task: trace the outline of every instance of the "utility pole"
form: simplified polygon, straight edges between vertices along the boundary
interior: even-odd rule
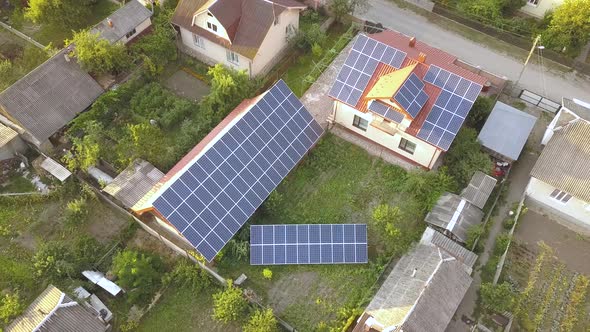
[[[539,41],[540,41],[541,35],[538,35],[535,39],[533,43],[533,45],[526,59],[518,77],[515,83],[514,82],[514,86],[517,86],[521,78],[530,59],[536,48]]]

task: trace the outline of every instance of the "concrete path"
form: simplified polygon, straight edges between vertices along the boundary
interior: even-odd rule
[[[424,12],[428,17],[420,15],[411,10],[401,8],[390,0],[370,0],[368,10],[364,13],[358,13],[354,16],[371,21],[381,23],[386,27],[402,32],[455,55],[463,60],[496,74],[505,76],[511,80],[516,81],[527,52],[523,50],[431,13]],[[590,101],[590,80],[587,76],[575,73],[565,67],[545,59],[545,74],[543,74],[536,55],[527,67],[519,85],[522,87],[560,102],[562,97],[583,99]]]

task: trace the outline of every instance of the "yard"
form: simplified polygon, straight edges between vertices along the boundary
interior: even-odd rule
[[[402,187],[407,180],[405,171],[368,155],[364,150],[328,133],[294,171],[285,179],[249,222],[253,224],[312,223],[316,224],[345,223],[368,223],[369,263],[360,265],[318,265],[250,266],[248,255],[238,258],[234,252],[235,242],[247,242],[249,234],[248,227],[244,227],[222,253],[222,257],[217,266],[219,273],[225,277],[235,279],[243,273],[249,277],[243,286],[252,289],[263,303],[270,305],[277,315],[301,331],[322,330],[331,327],[342,328],[348,320],[361,312],[363,307],[371,298],[376,289],[379,276],[390,259],[398,257],[407,250],[411,242],[418,239],[424,228],[418,202],[410,195],[402,193]],[[393,240],[372,218],[373,209],[381,203],[399,207],[404,222],[399,229],[399,240]],[[263,278],[263,268],[271,268],[272,278]]]

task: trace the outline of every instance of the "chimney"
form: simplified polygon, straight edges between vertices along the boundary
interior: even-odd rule
[[[109,18],[107,18],[107,23],[110,28],[113,28],[114,25],[112,20]]]
[[[414,268],[414,269],[411,276],[413,279],[415,277],[417,272],[417,268]]]
[[[424,63],[426,58],[426,54],[422,52],[420,52],[420,53],[417,60],[420,63]]]
[[[410,47],[414,47],[416,42],[416,38],[415,37],[411,37],[409,41],[409,45]]]

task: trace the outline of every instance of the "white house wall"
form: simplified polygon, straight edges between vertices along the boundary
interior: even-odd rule
[[[550,195],[556,188],[532,176],[526,190],[526,194],[537,202],[559,212],[559,213],[564,215],[568,220],[586,228],[590,229],[590,203],[581,200],[573,197],[566,203],[560,202],[550,197]]]
[[[213,16],[208,16],[209,11],[205,11],[197,15],[194,18],[193,24],[209,31],[229,41],[230,39],[228,34],[223,25]],[[217,26],[217,30],[216,32],[208,28],[207,23],[208,22]]]
[[[204,46],[202,48],[194,44],[194,40],[193,33],[181,27],[180,28],[181,36],[183,44],[187,47],[191,55],[208,64],[213,65],[219,63],[231,68],[238,70],[245,70],[250,72],[250,59],[238,54],[239,64],[230,63],[227,59],[227,50],[226,48],[203,37],[201,37]]]
[[[529,4],[527,0],[527,4],[520,9],[520,11],[534,17],[539,18],[543,18],[546,12],[550,10],[554,9],[563,3],[563,0],[539,0],[537,5]]]
[[[370,125],[374,117],[372,113],[362,113],[347,105],[336,101],[336,109],[335,122],[395,152],[400,155],[405,157],[427,168],[432,168],[440,154],[440,150],[429,144],[413,136],[401,131],[397,131],[394,136]],[[399,148],[401,137],[417,145],[413,155]],[[369,123],[367,130],[364,131],[352,125],[355,115],[367,120]]]
[[[282,53],[287,49],[288,43],[286,31],[288,26],[291,25],[295,32],[299,27],[299,10],[285,10],[280,14],[278,24],[272,26],[269,31],[260,47],[252,65],[252,77],[266,72],[272,68],[282,57]]]
[[[125,44],[130,40],[134,38],[145,30],[149,28],[151,25],[151,20],[152,19],[148,18],[147,19],[138,25],[135,29],[136,29],[136,33],[132,35],[128,38],[125,36],[122,37],[119,41],[120,41]]]

